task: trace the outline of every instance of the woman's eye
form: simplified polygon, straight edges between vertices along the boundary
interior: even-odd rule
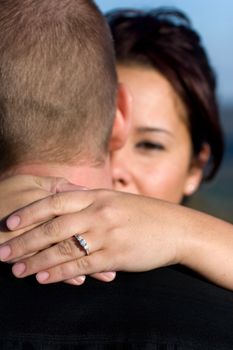
[[[147,150],[165,150],[165,148],[162,144],[148,141],[141,141],[136,144],[136,148]]]

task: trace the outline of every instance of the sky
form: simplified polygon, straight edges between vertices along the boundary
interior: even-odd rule
[[[192,22],[193,26],[200,34],[207,51],[213,67],[218,77],[218,93],[220,101],[222,105],[229,105],[233,106],[233,0],[147,0],[124,0],[121,6],[121,1],[117,0],[95,0],[103,12],[116,8],[135,7],[135,8],[148,9],[161,6],[175,7],[186,12]]]

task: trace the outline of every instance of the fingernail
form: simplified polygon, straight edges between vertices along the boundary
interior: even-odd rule
[[[42,283],[46,281],[49,277],[49,273],[44,271],[42,272],[37,273],[36,278],[38,282]]]
[[[13,274],[17,277],[21,276],[24,273],[26,269],[26,265],[23,263],[18,263],[14,265],[12,269]]]
[[[81,276],[71,279],[71,282],[75,285],[79,285],[83,284],[86,278],[85,276]]]
[[[11,249],[10,246],[7,245],[5,246],[0,247],[0,260],[4,262],[5,261],[7,260],[11,253]]]
[[[116,274],[115,272],[106,272],[102,274],[104,275],[102,276],[106,277],[106,279],[110,281],[115,278]]]
[[[8,229],[13,230],[18,227],[18,224],[19,226],[21,220],[19,216],[17,215],[12,215],[14,216],[10,216],[6,221],[6,224],[8,228]]]

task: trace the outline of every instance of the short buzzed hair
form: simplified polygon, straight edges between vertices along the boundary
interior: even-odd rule
[[[108,144],[115,112],[117,81],[111,35],[103,17],[99,10],[91,0],[0,0],[0,170],[5,171],[18,164],[28,162],[46,162],[71,163],[79,159],[92,158],[93,161],[100,161],[107,152]]]

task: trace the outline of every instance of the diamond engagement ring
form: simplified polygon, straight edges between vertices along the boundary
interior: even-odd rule
[[[80,234],[78,234],[74,235],[75,238],[83,249],[85,251],[86,255],[89,255],[90,254],[89,247],[88,243],[87,242]]]

